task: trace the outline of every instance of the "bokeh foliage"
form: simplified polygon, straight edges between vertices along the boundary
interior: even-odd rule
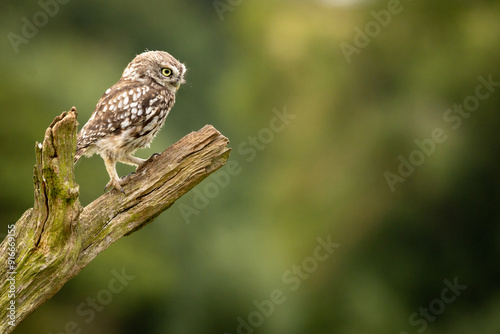
[[[67,322],[76,322],[84,333],[237,333],[238,317],[246,318],[257,309],[252,302],[269,299],[272,290],[281,289],[287,298],[255,329],[255,333],[416,333],[424,327],[410,324],[408,317],[441,296],[445,279],[467,285],[467,289],[426,327],[426,333],[494,333],[500,326],[500,214],[500,140],[497,132],[500,119],[500,86],[455,130],[442,118],[445,111],[474,94],[480,76],[500,82],[500,3],[496,1],[401,1],[402,10],[348,62],[340,47],[342,42],[354,44],[355,26],[363,30],[375,12],[387,9],[388,1],[373,1],[350,6],[334,6],[332,1],[227,1],[231,9],[219,16],[212,1],[151,1],[133,2],[89,0],[60,4],[57,13],[16,53],[7,36],[11,32],[21,34],[23,16],[29,20],[42,9],[37,1],[8,1],[2,5],[0,26],[1,115],[0,210],[3,234],[32,203],[32,174],[35,144],[55,116],[76,105],[81,125],[88,119],[100,95],[118,79],[129,60],[144,50],[166,50],[188,65],[187,84],[179,92],[177,102],[165,126],[150,148],[137,152],[141,158],[162,150],[185,134],[210,122],[231,140],[232,158],[240,167],[207,203],[187,220],[180,205],[194,207],[217,175],[205,181],[144,229],[119,241],[94,261],[21,325],[14,333],[63,333]],[[415,141],[430,138],[435,128],[442,128],[448,138],[392,192],[383,173],[397,173],[400,155],[406,158],[417,148]],[[328,238],[342,245],[292,291],[282,278],[285,272],[313,254],[318,237]],[[82,159],[75,168],[83,206],[99,196],[108,179],[101,158]],[[123,270],[136,277],[88,323],[75,309],[107,287],[113,272]],[[280,131],[274,132],[271,140],[255,142],[279,110],[296,116]],[[123,166],[121,175],[132,171]],[[255,147],[255,156],[246,150]]]

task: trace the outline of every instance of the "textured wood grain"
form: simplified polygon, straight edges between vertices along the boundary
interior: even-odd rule
[[[113,190],[101,196],[84,208],[79,204],[79,187],[74,178],[73,158],[75,153],[77,126],[77,111],[73,108],[70,112],[65,112],[56,118],[47,130],[43,142],[35,146],[36,162],[34,169],[34,207],[26,211],[15,225],[16,265],[15,275],[10,274],[7,264],[8,250],[7,238],[0,246],[1,261],[0,266],[0,333],[10,333],[15,327],[8,324],[8,310],[11,300],[15,300],[17,325],[39,306],[55,294],[70,279],[76,275],[100,253],[120,238],[134,232],[151,222],[183,195],[216,170],[224,165],[229,157],[228,139],[219,133],[214,127],[207,125],[197,132],[190,133],[160,154],[150,159],[146,165],[130,177],[124,188],[126,194]],[[11,277],[15,277],[15,298],[10,299],[8,295]]]

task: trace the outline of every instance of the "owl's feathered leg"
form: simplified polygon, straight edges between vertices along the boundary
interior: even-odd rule
[[[106,167],[106,169],[110,177],[110,181],[108,183],[105,187],[105,190],[109,188],[114,188],[119,191],[125,194],[124,190],[121,186],[119,178],[116,169],[116,160],[112,159],[108,157],[103,157],[104,162]]]
[[[119,158],[119,161],[124,163],[138,167],[139,168],[148,160],[140,158],[132,156],[133,155],[129,154]]]

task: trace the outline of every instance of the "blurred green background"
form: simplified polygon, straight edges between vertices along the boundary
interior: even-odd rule
[[[2,239],[8,228],[33,202],[32,174],[35,142],[43,139],[44,132],[54,117],[76,105],[81,126],[87,121],[102,93],[118,80],[127,63],[144,50],[166,50],[188,66],[187,80],[164,127],[149,149],[137,151],[141,158],[163,150],[188,133],[210,123],[230,139],[232,171],[226,166],[196,187],[150,225],[112,245],[17,328],[14,333],[223,333],[500,333],[500,137],[500,1],[301,1],[297,0],[139,1],[7,1],[2,3],[0,31],[1,160],[0,166]],[[101,158],[81,159],[75,169],[83,206],[101,195],[108,178]],[[134,277],[116,293],[110,293],[109,285],[117,271]],[[436,129],[444,134],[438,143],[429,141]],[[319,245],[330,242],[337,244],[331,254]],[[273,120],[277,114],[290,116],[284,123]],[[465,103],[462,114],[449,109]],[[132,170],[121,165],[121,176]],[[29,22],[40,25],[30,31]]]

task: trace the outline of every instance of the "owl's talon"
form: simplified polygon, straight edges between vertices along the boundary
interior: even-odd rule
[[[104,192],[107,192],[109,188],[109,190],[115,189],[120,192],[124,194],[125,194],[125,192],[122,187],[119,181],[117,180],[110,180],[106,186],[105,185]]]
[[[120,184],[124,184],[128,182],[131,177],[136,174],[136,172],[132,172],[125,176],[122,176],[120,179]]]
[[[151,161],[152,161],[157,158],[157,157],[161,155],[158,153],[154,153],[147,159],[142,161],[142,163],[138,164],[137,170],[139,170],[143,168]]]
[[[136,172],[132,172],[127,175],[121,178],[122,179],[130,178],[132,176],[136,174]]]
[[[147,159],[146,159],[140,167],[141,168],[145,166],[145,165],[151,161],[155,160],[156,158],[160,156],[160,154],[159,153],[155,153],[153,154]]]

